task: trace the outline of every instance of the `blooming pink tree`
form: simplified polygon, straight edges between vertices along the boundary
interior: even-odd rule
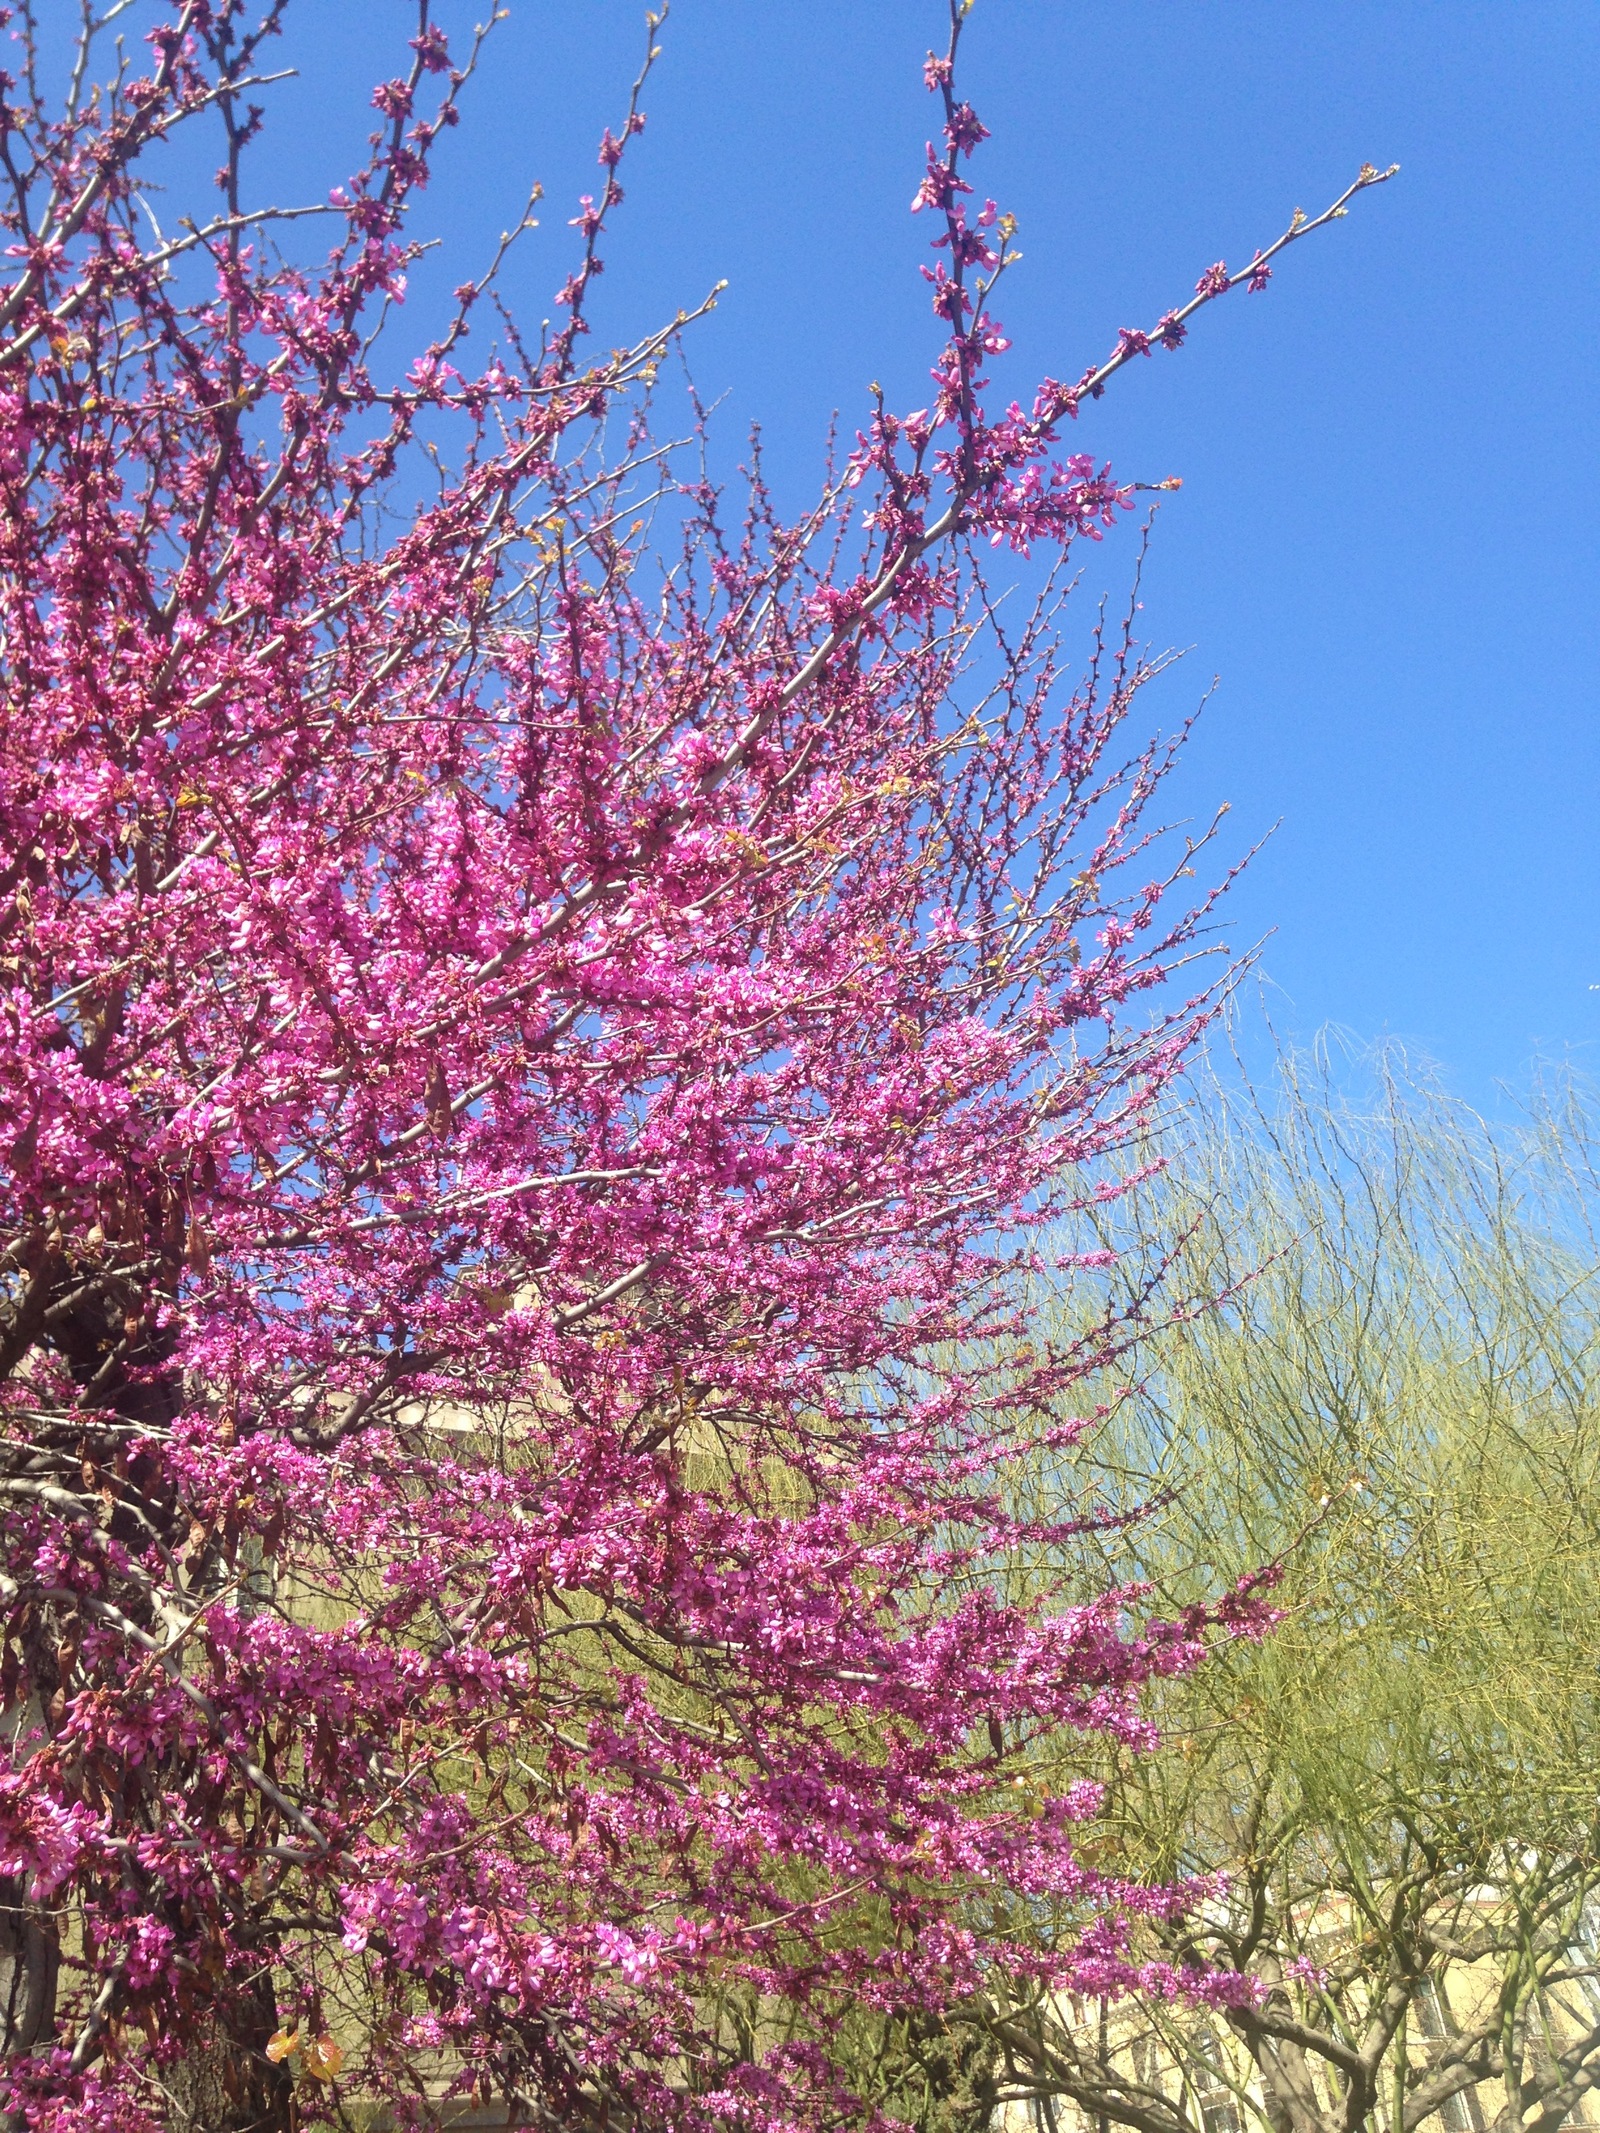
[[[938,2009],[1029,1954],[980,1896],[1071,1898],[1085,1921],[1061,1982],[1115,1990],[1127,1920],[1174,1897],[1097,1880],[1073,1855],[1090,1791],[1016,1805],[1013,1761],[1049,1728],[1138,1729],[1138,1685],[1254,1615],[1249,1595],[1178,1623],[1141,1625],[1125,1594],[1002,1605],[984,1581],[997,1552],[1051,1538],[1007,1522],[996,1476],[1027,1445],[1071,1442],[1062,1401],[1123,1332],[991,1376],[934,1362],[1002,1322],[1008,1265],[1139,1125],[1205,1012],[1193,986],[1161,987],[1195,947],[1204,907],[1169,902],[1144,818],[1171,749],[1118,741],[1148,667],[1126,634],[1096,639],[1085,680],[1064,675],[1052,569],[1027,613],[1001,621],[986,590],[986,554],[1059,556],[1128,509],[1131,491],[1060,441],[1082,399],[1316,225],[1302,219],[1239,275],[1212,267],[1187,305],[1023,406],[988,391],[1012,223],[969,189],[982,127],[953,79],[962,8],[927,72],[939,129],[922,184],[942,340],[925,409],[876,412],[814,513],[780,524],[757,481],[736,511],[649,440],[651,386],[684,321],[605,358],[591,353],[584,312],[639,102],[604,140],[556,322],[535,345],[494,321],[491,273],[408,368],[390,359],[411,207],[472,69],[420,6],[403,73],[378,88],[370,160],[333,199],[334,247],[308,266],[246,181],[283,0],[185,0],[98,86],[94,22],[54,104],[30,6],[12,8],[0,151],[9,278],[0,292],[0,1461],[4,2104],[18,2126],[303,2125],[375,2096],[403,2117],[445,2089],[503,2100],[535,2121],[786,2127],[850,2115],[824,2046],[840,2006]],[[216,197],[155,234],[139,187],[149,151],[205,125],[223,141]]]

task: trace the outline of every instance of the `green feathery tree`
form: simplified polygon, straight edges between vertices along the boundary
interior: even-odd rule
[[[1081,2122],[1153,2133],[1406,2133],[1432,2120],[1447,2133],[1555,2133],[1600,2079],[1600,1692],[1594,1618],[1600,1583],[1600,1266],[1590,1120],[1570,1095],[1540,1105],[1518,1132],[1493,1131],[1389,1055],[1354,1102],[1325,1063],[1288,1062],[1271,1104],[1213,1082],[1169,1128],[1167,1166],[1129,1201],[1094,1216],[1125,1250],[1113,1272],[1131,1328],[1162,1313],[1131,1353],[1138,1380],[1103,1385],[1108,1412],[1078,1447],[1010,1479],[1023,1510],[1059,1521],[1065,1503],[1102,1519],[1074,1540],[1087,1591],[1138,1580],[1154,1615],[1210,1595],[1260,1564],[1281,1564],[1280,1626],[1259,1644],[1241,1639],[1148,1697],[1157,1746],[1077,1763],[1108,1788],[1092,1863],[1137,1881],[1201,1880],[1188,1914],[1145,1928],[1150,1960],[1254,1981],[1231,2011],[1186,2009],[1160,1994],[1114,2004],[1054,1999],[1002,1978],[926,2044],[863,2028],[861,2052],[881,2057],[885,2108],[923,2123],[980,2125],[998,2104],[1049,2129]],[[1018,1784],[1061,1789],[1056,1749],[1008,1742]],[[1085,1307],[1081,1271],[1072,1288],[1040,1294],[1035,1309],[1056,1322]],[[1032,1924],[1045,1941],[1082,1923],[1039,1907]],[[1037,1550],[1020,1550],[1009,1572],[1021,1584],[1040,1574]],[[1128,1224],[1161,1245],[1128,1254]]]

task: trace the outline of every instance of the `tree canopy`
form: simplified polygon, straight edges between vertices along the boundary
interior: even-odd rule
[[[551,320],[536,337],[496,310],[495,260],[461,284],[437,331],[403,339],[411,212],[466,105],[483,38],[450,41],[424,0],[376,91],[369,158],[326,203],[262,200],[251,160],[299,10],[284,0],[114,4],[69,51],[23,0],[0,120],[0,977],[0,1523],[9,2110],[35,2127],[301,2125],[375,2099],[412,2116],[470,2092],[545,2123],[785,2126],[858,2116],[832,2047],[842,2010],[935,2016],[1002,1960],[1053,1986],[1124,1980],[1133,1924],[1169,1899],[1097,1868],[1076,1841],[1093,1793],[1013,1794],[1007,1743],[1060,1730],[1139,1737],[1138,1691],[1253,1615],[1241,1596],[1150,1623],[1064,1574],[1007,1597],[985,1570],[1015,1531],[992,1476],[1055,1431],[1054,1405],[1106,1343],[1045,1335],[1029,1368],[927,1370],[1007,1322],[1009,1265],[1135,1138],[1206,1015],[1193,843],[1153,838],[1150,805],[1174,753],[1134,709],[1155,668],[1128,626],[1061,641],[1062,556],[1131,508],[1132,489],[1064,441],[1079,404],[1332,218],[1377,172],[1088,366],[1076,385],[990,386],[1015,225],[971,188],[984,127],[955,82],[964,3],[927,66],[932,379],[922,408],[873,407],[812,512],[784,524],[756,475],[730,500],[655,416],[684,316],[604,354],[587,324],[645,79],[604,136]],[[973,1910],[973,1893],[1003,1886],[1027,1906],[1070,1897],[1084,1930],[1050,1950]],[[210,136],[221,169],[205,178],[171,144]]]

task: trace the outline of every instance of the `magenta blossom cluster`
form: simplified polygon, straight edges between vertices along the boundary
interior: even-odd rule
[[[1133,350],[1021,407],[990,402],[1007,218],[968,210],[967,163],[984,130],[954,89],[955,41],[928,69],[945,121],[917,200],[940,224],[930,277],[943,337],[925,410],[876,413],[842,484],[792,526],[754,483],[741,517],[650,437],[655,380],[685,322],[599,356],[585,315],[639,102],[605,140],[553,321],[535,341],[496,315],[492,271],[463,285],[433,341],[392,361],[416,201],[474,67],[420,7],[402,71],[377,89],[370,157],[325,208],[333,246],[306,263],[293,210],[260,206],[248,182],[285,1],[178,0],[96,90],[94,26],[60,107],[45,102],[32,12],[3,9],[19,54],[0,86],[0,1464],[0,1917],[9,1966],[4,2105],[19,2126],[144,2133],[187,2096],[223,2096],[239,2125],[305,2126],[375,2097],[405,2121],[451,2095],[501,2099],[536,2121],[784,2129],[853,2111],[826,2048],[843,2011],[947,2009],[998,1965],[1094,1993],[1138,1979],[1136,1921],[1185,1897],[1108,1880],[1074,1850],[1095,1788],[1018,1788],[1041,1743],[1076,1728],[1141,1742],[1140,1685],[1266,1619],[1254,1588],[1168,1623],[1045,1572],[1008,1597],[997,1564],[1062,1561],[1071,1526],[1018,1521],[1004,1476],[1033,1447],[1070,1448],[1078,1387],[1131,1333],[1007,1348],[1012,1269],[1059,1214],[1111,1176],[1207,1010],[1167,982],[1195,951],[1206,910],[1166,894],[1193,854],[1157,855],[1145,819],[1171,749],[1118,740],[1148,669],[1127,634],[1099,639],[1082,681],[1065,673],[1050,578],[1031,610],[995,626],[978,558],[1099,537],[1130,494],[1056,432]],[[208,126],[223,142],[215,197],[150,210],[149,154]],[[1046,1959],[1019,1925],[1041,1906],[1079,1923]],[[1168,1980],[1226,2000],[1234,1981]]]

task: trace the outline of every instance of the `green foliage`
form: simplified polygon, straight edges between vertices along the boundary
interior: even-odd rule
[[[1095,1865],[1150,1880],[1220,1874],[1224,1886],[1177,1925],[1150,1930],[1149,1954],[1254,1974],[1266,1998],[1233,2017],[1225,2051],[1181,2009],[1159,2003],[1117,2010],[1102,2037],[1074,2010],[996,1986],[984,2015],[1003,2047],[1002,2096],[1068,2097],[1086,2114],[1163,2133],[1204,2126],[1223,2090],[1239,2117],[1276,2130],[1414,2125],[1443,2108],[1551,2130],[1600,2073],[1600,1997],[1583,1943],[1600,1879],[1600,1685],[1592,1620],[1600,1581],[1600,1279],[1591,1119],[1569,1091],[1540,1099],[1516,1131],[1493,1131],[1392,1054],[1367,1062],[1354,1098],[1347,1063],[1286,1061],[1271,1101],[1214,1080],[1169,1127],[1166,1167],[1068,1242],[1120,1247],[1112,1284],[1141,1340],[1127,1369],[1096,1387],[1107,1415],[1074,1452],[1037,1459],[1010,1478],[1021,1508],[1053,1519],[1070,1503],[1101,1518],[1062,1558],[1020,1553],[1006,1571],[1019,1584],[1070,1569],[1089,1593],[1112,1579],[1144,1584],[1150,1613],[1209,1596],[1265,1563],[1281,1566],[1274,1633],[1225,1645],[1195,1674],[1161,1684],[1147,1705],[1160,1745],[1061,1768],[1050,1750],[1020,1752],[1041,1785],[1090,1771],[1107,1784],[1105,1817],[1090,1839]],[[1040,1333],[1054,1336],[1099,1313],[1080,1277],[1034,1296]]]
[[[1164,1835],[1139,1840],[1154,1864],[1205,1869],[1218,1862],[1203,1802],[1213,1792],[1237,1804],[1247,1770],[1307,1818],[1371,1836],[1377,1865],[1390,1858],[1392,1816],[1454,1849],[1567,1841],[1593,1820],[1600,1714],[1590,1622],[1600,1564],[1600,1291],[1593,1250],[1586,1122],[1577,1109],[1543,1110],[1520,1136],[1500,1135],[1383,1061],[1364,1108],[1290,1064],[1273,1113],[1217,1088],[1183,1120],[1187,1144],[1126,1212],[1150,1238],[1182,1236],[1168,1292],[1224,1298],[1154,1344],[1148,1374],[1088,1441],[1073,1479],[1115,1505],[1165,1497],[1155,1516],[1092,1538],[1094,1569],[1148,1581],[1165,1603],[1199,1597],[1264,1562],[1282,1562],[1282,1624],[1269,1640],[1233,1645],[1196,1676],[1167,1686],[1156,1712],[1170,1741],[1125,1797],[1157,1787]]]
[[[846,2059],[853,2049],[861,2070],[857,2075],[881,2112],[921,2133],[987,2133],[994,2115],[1001,2055],[1000,2045],[983,2020],[915,2014],[891,2019],[873,2018],[846,2029]]]

